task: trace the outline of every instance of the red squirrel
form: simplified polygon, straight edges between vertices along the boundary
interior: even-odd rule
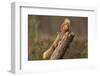
[[[70,20],[68,18],[65,18],[62,24],[61,24],[60,31],[58,34],[55,40],[49,49],[48,49],[43,53],[43,59],[49,59],[52,54],[57,46],[57,47],[60,40],[61,40],[61,35],[62,35],[67,32],[70,31]],[[60,34],[62,34],[60,35]]]

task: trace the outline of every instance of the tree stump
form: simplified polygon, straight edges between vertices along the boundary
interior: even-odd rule
[[[55,49],[50,58],[51,60],[58,59],[62,59],[69,46],[72,41],[74,37],[74,33],[72,32],[66,32],[63,36],[61,40],[62,41],[59,41],[58,45]]]

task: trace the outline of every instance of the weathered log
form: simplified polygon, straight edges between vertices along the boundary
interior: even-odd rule
[[[50,47],[50,48],[46,50],[43,54],[43,59],[50,59],[50,57],[54,51],[58,44],[60,40],[61,37],[59,32],[58,34],[57,32],[57,36],[53,43]]]
[[[50,58],[51,60],[54,59],[62,59],[65,53],[68,48],[74,37],[74,33],[72,32],[66,32],[63,36],[61,40],[62,41],[59,41],[58,45],[55,49],[53,53]]]

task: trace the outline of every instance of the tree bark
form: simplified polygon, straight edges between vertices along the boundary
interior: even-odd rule
[[[65,53],[69,47],[69,46],[72,41],[74,37],[74,33],[72,32],[66,32],[63,36],[61,40],[62,41],[59,41],[58,45],[55,49],[53,53],[50,58],[51,60],[58,59],[62,59]]]

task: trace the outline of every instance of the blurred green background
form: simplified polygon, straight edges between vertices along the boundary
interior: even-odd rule
[[[65,17],[70,19],[71,21],[71,31],[75,33],[75,35],[74,39],[69,48],[66,52],[63,58],[64,59],[71,59],[84,58],[88,58],[88,17],[79,17],[63,16],[51,16],[35,15],[28,15],[28,60],[43,60],[42,57],[44,51],[45,51],[51,46],[57,35],[57,32],[59,32],[60,25],[63,23]]]

